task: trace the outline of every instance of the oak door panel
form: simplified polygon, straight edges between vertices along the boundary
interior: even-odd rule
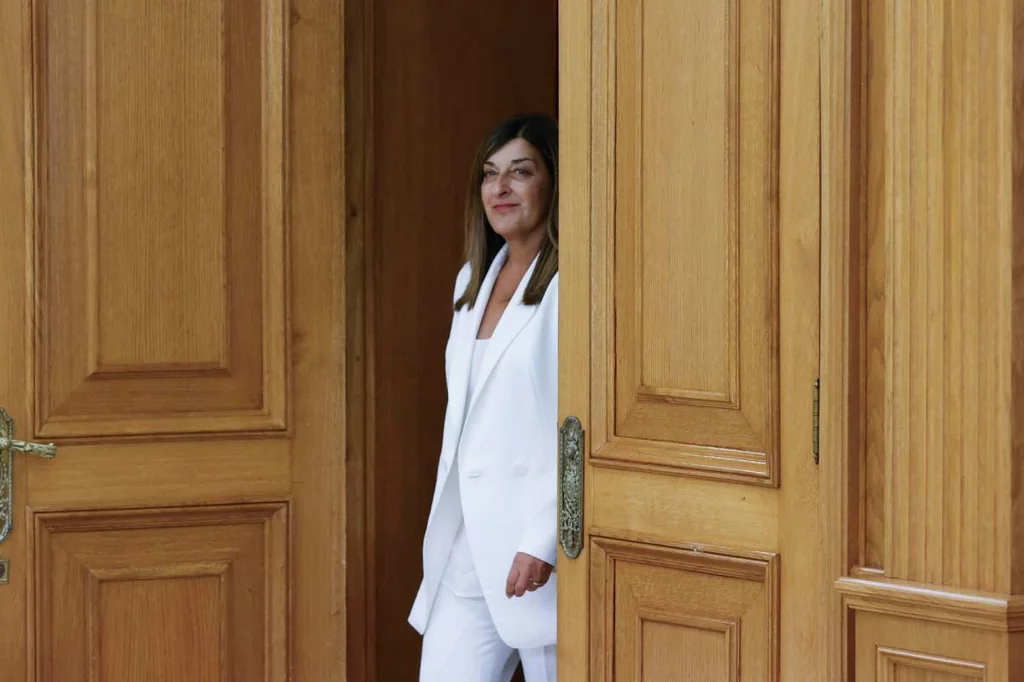
[[[609,41],[614,47],[615,142],[614,311],[613,343],[615,388],[612,396],[617,436],[627,440],[603,450],[603,458],[746,476],[770,484],[778,471],[778,247],[777,243],[779,3],[742,1],[679,3],[662,0],[638,2],[613,2]]]
[[[777,665],[777,625],[775,604],[778,597],[777,557],[771,554],[739,556],[686,549],[678,550],[620,541],[594,540],[592,559],[596,588],[592,627],[597,634],[593,644],[593,658],[604,662],[594,680],[650,682],[693,679],[728,682],[765,679]]]
[[[36,544],[35,565],[38,670],[41,680],[68,682],[92,680],[187,680],[265,679],[284,664],[286,621],[287,504],[276,503],[218,507],[39,513],[32,518]]]
[[[34,366],[38,383],[36,428],[41,437],[91,437],[109,435],[283,429],[285,425],[285,262],[284,235],[283,1],[270,0],[262,13],[237,0],[144,4],[107,0],[74,3],[40,0],[32,3],[34,38],[36,173],[34,192],[37,286],[34,294],[40,331]]]

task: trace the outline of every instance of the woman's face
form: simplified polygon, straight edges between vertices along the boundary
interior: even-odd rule
[[[550,175],[538,151],[529,143],[521,138],[509,142],[494,153],[484,164],[481,188],[481,197],[487,219],[495,232],[506,240],[519,240],[545,228],[552,189]]]

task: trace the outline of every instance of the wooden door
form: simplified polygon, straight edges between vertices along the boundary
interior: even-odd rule
[[[79,681],[343,680],[344,666],[343,498],[344,250],[342,178],[341,3],[334,0],[105,1],[1,0],[0,5],[0,207],[0,405],[9,411],[20,439],[56,443],[60,453],[50,462],[14,455],[13,531],[0,548],[9,565],[8,583],[0,587],[0,662],[3,680]]]
[[[560,6],[561,213],[560,416],[580,418],[583,440],[562,434],[562,545],[573,542],[574,460],[578,453],[582,483],[581,554],[559,557],[559,677],[564,682],[825,680],[821,633],[829,603],[820,523],[819,474],[813,446],[813,397],[818,365],[819,162],[818,13],[817,1],[677,0],[569,0]]]

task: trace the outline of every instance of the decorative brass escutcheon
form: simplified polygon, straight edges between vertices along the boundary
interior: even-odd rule
[[[566,557],[575,560],[581,553],[583,546],[583,489],[584,467],[584,432],[580,420],[574,416],[569,416],[564,421],[559,432],[559,534],[560,544]]]
[[[0,544],[9,536],[13,525],[13,452],[20,452],[49,459],[53,458],[58,451],[53,444],[40,444],[14,440],[14,422],[6,410],[0,407]],[[3,570],[5,576],[8,568],[4,565]]]

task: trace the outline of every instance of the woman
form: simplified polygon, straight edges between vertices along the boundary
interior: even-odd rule
[[[438,476],[423,547],[423,579],[409,621],[424,636],[420,682],[508,682],[521,659],[527,682],[555,681],[556,600],[556,542],[558,250],[557,207],[557,132],[553,119],[542,115],[517,116],[500,124],[481,144],[473,167],[465,217],[467,261],[455,279],[453,323],[446,351],[448,402]]]

